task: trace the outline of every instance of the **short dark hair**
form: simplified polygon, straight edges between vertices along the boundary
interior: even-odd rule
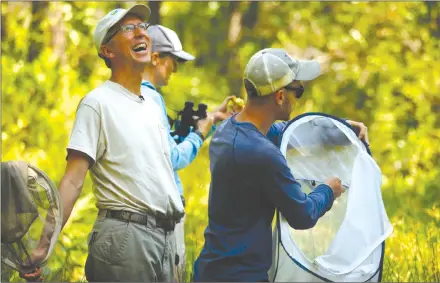
[[[104,45],[108,44],[120,29],[120,25],[119,24],[115,24],[109,29],[102,42],[102,45]],[[105,63],[108,68],[111,68],[111,63],[110,59],[102,55],[103,54],[98,54],[99,57],[103,59]]]
[[[244,79],[244,85],[246,92],[248,96],[248,98],[253,97],[258,97],[258,92],[253,83],[248,80],[249,79]]]
[[[183,63],[187,61],[188,60],[185,60],[175,55],[170,52],[157,52],[159,53],[159,57],[162,58],[171,57],[180,63]]]
[[[273,93],[272,93],[268,95],[259,96],[258,93],[257,89],[255,88],[254,84],[247,79],[244,79],[244,83],[246,92],[247,94],[248,100],[254,103],[259,104],[266,104],[271,98]]]
[[[98,54],[99,57],[103,59],[105,63],[108,68],[111,68],[111,63],[110,59],[106,57],[101,54]]]

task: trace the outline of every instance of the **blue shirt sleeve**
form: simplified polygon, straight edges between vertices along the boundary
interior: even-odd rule
[[[290,226],[296,229],[307,229],[312,228],[323,215],[332,207],[334,199],[333,193],[329,186],[325,184],[317,186],[314,191],[307,195],[302,191],[301,186],[294,178],[289,168],[285,159],[281,153],[271,155],[271,160],[266,168],[269,172],[270,178],[265,179],[264,193],[280,211],[287,220]]]
[[[177,144],[170,134],[168,138],[170,143],[171,149],[171,161],[173,166],[173,170],[179,170],[186,167],[193,161],[197,154],[203,142],[201,138],[195,133],[190,133],[181,143]]]
[[[184,168],[190,164],[195,158],[203,142],[201,138],[195,133],[190,133],[181,143],[177,144],[171,135],[172,134],[168,134],[168,139],[170,144],[171,160],[172,165],[174,171],[179,170]],[[168,122],[167,117],[165,103],[163,97],[159,94],[160,100],[160,104],[165,121],[168,128],[168,132],[170,132],[170,126]]]
[[[281,142],[281,135],[288,122],[281,122],[277,123],[274,123],[270,128],[267,134],[266,133],[267,138],[271,141],[278,147],[280,146]]]

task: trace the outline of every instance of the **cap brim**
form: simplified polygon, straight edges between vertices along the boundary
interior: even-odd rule
[[[312,80],[314,79],[320,75],[320,64],[318,61],[308,60],[298,60],[299,66],[299,70],[296,76],[295,80],[300,80],[307,81]]]
[[[139,17],[144,22],[149,20],[151,13],[151,11],[148,6],[140,4],[136,4],[138,5],[135,5],[129,9],[127,11],[120,19],[121,19],[127,15],[128,14],[132,14]]]
[[[183,51],[173,51],[169,53],[171,53],[177,57],[185,61],[190,61],[195,59],[196,58],[192,55],[182,50]]]

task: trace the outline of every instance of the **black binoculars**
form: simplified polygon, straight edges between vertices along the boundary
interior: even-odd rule
[[[181,116],[181,121],[176,123],[175,131],[171,135],[177,135],[182,138],[186,137],[189,133],[192,126],[193,130],[197,129],[197,121],[207,118],[207,105],[202,103],[198,104],[198,109],[196,110],[193,109],[194,103],[188,100],[185,104],[184,109],[177,114]]]

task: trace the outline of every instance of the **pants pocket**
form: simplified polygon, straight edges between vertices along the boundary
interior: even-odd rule
[[[93,245],[93,244],[96,240],[96,238],[98,231],[94,230],[93,230],[89,233],[87,241],[88,245],[88,246]]]
[[[131,234],[130,223],[126,222],[119,221],[118,225],[115,225],[113,230],[111,234],[109,254],[109,263],[117,263],[121,261],[121,260],[125,260],[129,258],[129,256],[126,252],[126,248],[130,243],[129,238]]]
[[[116,263],[124,257],[124,248],[127,246],[130,233],[129,227],[130,223],[114,219],[106,219],[94,227],[88,238],[89,253],[98,259],[109,264]]]

